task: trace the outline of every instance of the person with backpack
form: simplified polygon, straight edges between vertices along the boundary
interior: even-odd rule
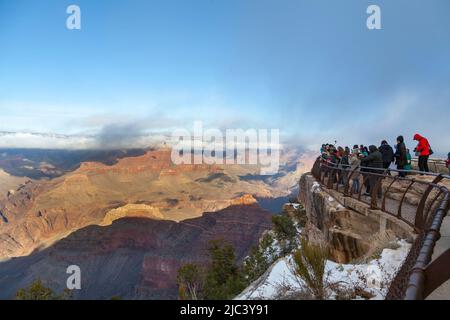
[[[412,166],[412,157],[410,153],[410,149],[407,149],[406,158],[407,162],[406,160],[406,165],[404,166],[404,170],[408,170],[409,171],[413,169]]]
[[[340,146],[338,150],[340,154],[340,159],[339,166],[337,166],[341,169],[338,174],[339,179],[339,183],[344,185],[347,184],[348,180],[348,171],[350,167],[349,160],[350,153],[348,147],[345,147],[345,149],[341,147]]]
[[[360,148],[360,152],[363,157],[367,157],[369,155],[369,151],[368,148],[363,145],[361,145]]]
[[[381,142],[381,146],[379,147],[379,151],[380,151],[383,157],[383,168],[385,169],[389,169],[389,168],[391,164],[394,160],[394,153],[393,149],[388,143],[385,139]],[[388,171],[389,176],[390,174],[390,172]]]
[[[404,142],[404,137],[400,135],[397,138],[396,152],[395,152],[394,156],[396,160],[395,161],[398,170],[404,170],[405,166],[407,163],[407,150],[406,146]],[[399,172],[399,176],[401,177],[405,177],[406,176],[406,172]]]
[[[370,196],[372,191],[375,187],[381,178],[378,176],[370,174],[371,173],[377,174],[381,174],[383,170],[376,170],[383,168],[383,159],[381,153],[375,145],[371,145],[369,148],[369,155],[361,159],[361,166],[371,169],[366,169],[365,172],[369,173],[369,177],[366,181],[366,193],[363,195]],[[378,197],[382,198],[381,197],[382,191],[380,187],[378,190]]]
[[[349,162],[351,171],[349,171],[353,173],[351,179],[352,177],[352,184],[351,191],[354,195],[355,194],[359,193],[360,185],[360,175],[359,171],[360,171],[359,167],[361,163],[361,161],[359,158],[359,152],[357,147],[350,155],[349,158]]]
[[[428,161],[429,157],[432,153],[430,145],[427,139],[419,134],[415,134],[414,136],[414,140],[419,142],[418,143],[418,144],[414,151],[419,158],[418,160],[419,170],[420,171],[425,172],[429,172]]]

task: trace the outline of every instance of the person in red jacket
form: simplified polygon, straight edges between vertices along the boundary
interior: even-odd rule
[[[414,140],[419,142],[418,143],[418,144],[414,151],[419,157],[418,163],[419,167],[419,170],[425,172],[429,172],[428,161],[430,154],[430,145],[427,139],[418,134],[414,134]]]

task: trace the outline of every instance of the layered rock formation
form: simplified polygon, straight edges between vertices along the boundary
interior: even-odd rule
[[[160,220],[164,218],[159,209],[145,204],[127,204],[127,205],[108,211],[100,224],[103,226],[110,225],[116,220],[126,217],[135,217],[146,218]]]
[[[4,192],[4,199],[0,201],[0,211],[2,216],[0,220],[0,260],[30,254],[33,250],[47,246],[76,230],[91,225],[108,225],[119,217],[136,216],[179,221],[200,216],[204,212],[218,211],[234,204],[246,204],[255,202],[252,196],[268,199],[279,197],[288,196],[292,190],[292,179],[307,169],[301,164],[308,159],[296,159],[292,154],[283,161],[279,176],[263,179],[245,179],[241,177],[254,176],[258,171],[257,166],[239,165],[218,166],[214,165],[173,165],[171,161],[171,149],[151,150],[140,156],[124,158],[111,165],[94,162],[82,163],[80,167],[74,171],[52,180],[31,181],[23,184],[10,192]],[[288,170],[292,167],[294,173]],[[288,165],[292,160],[294,164]]]
[[[309,157],[296,159],[294,151],[282,158],[279,174],[270,177],[260,176],[257,166],[239,165],[172,165],[169,149],[147,151],[144,155],[121,159],[110,165],[94,162],[82,163],[78,169],[53,179],[37,180],[0,175],[4,182],[0,200],[0,298],[12,298],[18,289],[23,288],[38,278],[59,293],[66,287],[66,268],[73,263],[82,268],[82,290],[74,292],[74,298],[103,299],[119,296],[126,299],[137,298],[153,299],[177,297],[176,276],[178,268],[186,262],[206,263],[208,240],[222,238],[232,244],[240,261],[249,253],[249,248],[257,242],[263,231],[271,227],[270,213],[259,206],[257,199],[262,199],[266,206],[273,199],[282,199],[289,196],[297,186],[296,177],[309,169],[304,163]]]
[[[19,186],[24,184],[28,181],[30,181],[31,180],[23,177],[16,177],[9,174],[4,171],[5,170],[0,169],[0,201],[4,200],[6,198],[11,194],[15,193],[15,192],[19,187]]]
[[[239,262],[247,255],[251,246],[255,245],[263,232],[271,227],[271,214],[255,204],[232,206],[218,212],[205,214],[201,217],[180,222],[142,218],[125,218],[114,221],[108,226],[89,226],[75,232],[50,247],[27,256],[0,263],[0,299],[12,299],[19,288],[25,287],[38,278],[57,292],[61,292],[66,286],[67,275],[66,270],[69,265],[78,265],[81,269],[82,289],[72,293],[75,299],[109,299],[115,295],[125,299],[177,299],[176,277],[178,268],[185,263],[193,262],[205,265],[207,261],[207,249],[209,240],[222,239],[233,245]]]

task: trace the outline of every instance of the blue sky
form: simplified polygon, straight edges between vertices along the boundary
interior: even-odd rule
[[[336,140],[343,144],[376,143],[385,138],[392,142],[398,134],[404,134],[410,143],[416,131],[430,138],[434,148],[445,154],[450,150],[448,127],[450,112],[450,0],[401,0],[391,1],[371,0],[308,0],[70,0],[0,0],[0,130],[69,133],[95,133],[112,124],[134,125],[141,130],[168,130],[181,126],[190,128],[195,120],[202,120],[210,127],[231,128],[279,128],[286,141],[307,145]],[[370,31],[366,28],[366,9],[369,4],[379,4],[382,14],[382,30]],[[79,4],[82,14],[82,30],[66,30],[66,7],[71,4]]]

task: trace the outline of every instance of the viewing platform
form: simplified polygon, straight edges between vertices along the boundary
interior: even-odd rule
[[[353,168],[349,166],[337,165],[318,157],[313,167],[311,174],[317,183],[337,201],[344,207],[365,216],[376,215],[380,222],[380,228],[394,227],[396,235],[402,234],[400,230],[409,230],[404,237],[411,235],[412,246],[409,254],[390,286],[386,299],[403,299],[410,300],[433,299],[450,299],[450,217],[447,216],[450,202],[449,197],[450,177],[445,170],[445,161],[435,160],[430,161],[430,169],[437,172],[427,173],[412,170],[408,171],[406,177],[401,177],[398,170],[361,167]],[[360,185],[357,191],[352,189],[351,185],[354,177],[358,177]],[[373,186],[368,195],[363,192],[368,182]]]

